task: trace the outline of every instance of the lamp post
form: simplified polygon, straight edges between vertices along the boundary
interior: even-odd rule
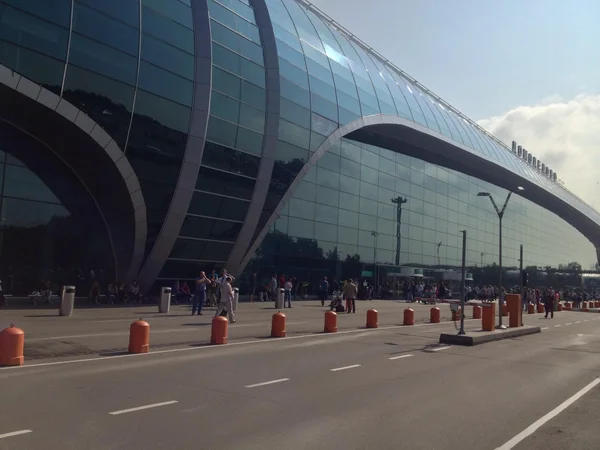
[[[483,267],[483,260],[485,253],[483,252],[482,251],[480,255],[481,259],[481,267]]]
[[[373,262],[374,266],[373,271],[374,285],[374,289],[376,293],[377,291],[377,283],[378,279],[377,274],[376,253],[377,245],[377,239],[379,235],[380,234],[376,231],[374,230],[370,232],[374,239],[374,258]]]
[[[404,198],[401,196],[391,199],[391,202],[396,205],[397,213],[397,240],[395,261],[395,265],[398,266],[400,265],[400,260],[401,238],[401,225],[402,205],[408,202],[408,198]]]
[[[502,208],[503,209],[499,209],[492,195],[488,192],[479,192],[476,196],[485,197],[489,197],[490,200],[499,218],[499,271],[498,275],[499,301],[499,317],[497,329],[506,329],[506,326],[502,322],[502,308],[504,300],[502,276],[502,219],[509,201],[513,192],[509,191]],[[524,188],[518,185],[518,190],[522,191]]]
[[[461,306],[461,315],[459,335],[465,335],[464,325],[465,313],[464,315],[465,305],[465,299],[466,291],[465,287],[466,269],[466,230],[462,230],[462,254],[461,277],[461,281],[460,292],[461,298],[460,302]]]
[[[441,265],[440,260],[440,248],[443,242],[441,240],[436,246],[437,255],[438,263],[438,269]]]

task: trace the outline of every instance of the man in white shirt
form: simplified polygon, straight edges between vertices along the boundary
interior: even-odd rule
[[[233,299],[234,293],[233,289],[231,285],[232,279],[230,276],[227,276],[224,281],[222,281],[219,287],[220,293],[220,299],[215,316],[218,316],[226,310],[227,310],[229,321],[231,324],[236,322],[233,311]]]

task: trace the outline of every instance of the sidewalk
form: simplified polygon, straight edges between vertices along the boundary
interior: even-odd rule
[[[127,350],[130,323],[141,318],[149,322],[151,327],[151,348],[162,348],[185,345],[206,345],[210,340],[211,322],[216,308],[205,308],[203,316],[191,316],[191,305],[172,305],[170,315],[159,314],[156,305],[145,305],[129,307],[113,307],[102,305],[98,307],[76,308],[72,317],[59,317],[57,308],[18,310],[0,310],[0,330],[13,324],[25,331],[25,357],[30,360],[56,357],[113,353]],[[374,308],[379,311],[379,327],[402,325],[404,308],[411,307],[415,313],[415,324],[429,322],[430,305],[407,304],[403,301],[376,300],[372,301],[357,301],[357,314],[338,313],[338,331],[357,329],[365,327],[367,309]],[[236,323],[229,326],[229,341],[260,339],[270,336],[271,319],[276,310],[271,302],[240,303],[236,312]],[[287,317],[287,336],[317,333],[323,333],[324,313],[330,309],[321,305],[319,300],[299,300],[293,303],[293,308],[281,310]],[[451,313],[448,305],[438,305],[441,311],[441,321],[451,321]],[[468,318],[472,313],[467,309]]]

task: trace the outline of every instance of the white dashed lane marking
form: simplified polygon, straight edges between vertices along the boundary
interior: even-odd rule
[[[141,406],[122,410],[117,411],[109,412],[110,415],[119,415],[138,411],[165,406],[177,403],[179,402],[174,400],[173,401],[169,401],[158,403]]]
[[[390,360],[394,360],[406,358],[413,356],[412,354],[406,354],[408,355],[404,355],[396,356],[388,358]]]
[[[254,388],[269,385],[285,382],[291,380],[288,378],[281,378],[283,379],[279,379],[258,383],[244,386],[247,388]]]
[[[361,367],[361,365],[359,364],[355,364],[353,365],[330,369],[330,371],[334,372],[346,370]]]
[[[22,430],[10,432],[2,434],[0,434],[0,439],[2,439],[17,436],[31,433],[34,431],[27,429],[26,430]]]

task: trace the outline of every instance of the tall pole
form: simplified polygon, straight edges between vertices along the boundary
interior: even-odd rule
[[[371,233],[371,234],[374,238],[374,256],[373,265],[374,263],[373,273],[374,283],[373,282],[375,294],[376,292],[377,294],[377,287],[378,282],[377,271],[376,254],[377,246],[377,238],[380,234],[376,231],[374,229]]]
[[[437,245],[437,251],[438,267],[441,266],[440,259],[440,248],[443,242],[441,240]]]
[[[465,335],[464,325],[465,313],[464,315],[465,307],[465,297],[466,291],[465,287],[466,269],[466,230],[462,230],[463,237],[462,248],[462,260],[461,281],[461,285],[460,290],[461,294],[461,302],[460,300],[461,308],[461,315],[459,335]]]
[[[524,297],[523,270],[523,246],[521,243],[520,248],[520,255],[519,259],[520,265],[520,297],[521,319],[521,325],[523,324],[522,319],[523,312],[525,301]]]
[[[499,317],[498,326],[499,329],[504,329],[507,327],[502,324],[503,310],[504,301],[503,290],[503,280],[502,274],[503,270],[502,265],[502,215],[499,215],[499,272],[498,277],[499,299],[499,309],[498,313]]]
[[[408,199],[401,196],[397,196],[399,197],[391,199],[391,202],[396,205],[397,211],[397,239],[395,261],[395,265],[398,266],[400,265],[401,236],[401,225],[402,205],[407,203]]]

